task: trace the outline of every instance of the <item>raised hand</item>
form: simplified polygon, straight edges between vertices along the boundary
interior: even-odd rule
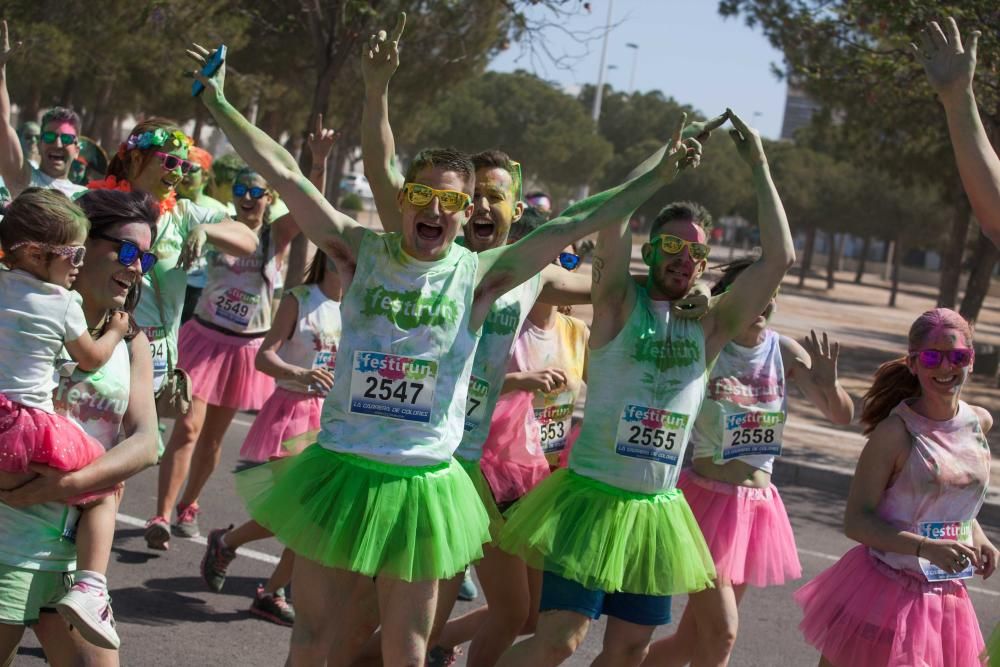
[[[14,44],[13,48],[9,45],[8,26],[5,20],[0,24],[0,37],[2,37],[2,52],[0,52],[0,68],[5,67],[10,58],[23,46],[23,42],[19,41]]]
[[[316,117],[313,131],[308,135],[307,144],[315,161],[325,161],[329,154],[341,135],[335,130],[323,128],[323,116],[320,112]]]
[[[740,157],[751,167],[767,163],[760,135],[756,130],[750,127],[735,113],[731,109],[727,109],[726,113],[731,121],[733,126],[729,133],[735,144]]]
[[[955,20],[949,16],[944,22],[945,31],[937,22],[930,22],[920,34],[921,47],[911,42],[911,50],[916,58],[923,66],[930,85],[940,97],[964,91],[971,88],[977,60],[976,55],[980,31],[972,31],[968,48],[963,48],[961,37]]]
[[[179,256],[177,266],[185,270],[189,269],[195,264],[202,254],[207,239],[207,235],[203,225],[199,225],[190,231]]]
[[[722,126],[729,117],[728,111],[718,116],[704,121],[695,121],[688,124],[684,127],[682,139],[694,138],[703,144],[709,140],[712,132]]]
[[[391,41],[385,30],[381,30],[376,34],[371,35],[368,43],[363,46],[362,53],[362,72],[366,87],[386,86],[400,64],[399,53],[399,42],[405,29],[406,13],[401,11],[391,34]]]
[[[186,50],[187,55],[198,64],[198,68],[190,73],[191,76],[202,83],[206,89],[200,96],[206,105],[222,103],[225,99],[224,88],[226,65],[224,61],[212,77],[206,77],[200,72],[206,62],[214,52],[207,49],[193,42],[190,49]]]
[[[658,167],[665,175],[669,181],[685,168],[695,168],[700,165],[702,150],[701,145],[697,139],[691,138],[683,139],[686,124],[687,114],[683,112],[672,134],[669,149],[665,151]]]
[[[803,339],[802,343],[811,358],[811,367],[810,371],[816,384],[823,388],[835,386],[837,380],[837,366],[840,348],[838,342],[830,342],[827,333],[823,331],[821,340],[815,330],[811,330],[810,335]],[[803,359],[798,361],[804,365]]]

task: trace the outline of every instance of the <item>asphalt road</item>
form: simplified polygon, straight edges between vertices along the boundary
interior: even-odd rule
[[[118,628],[123,644],[121,655],[122,665],[180,667],[191,665],[283,665],[290,630],[252,617],[246,612],[257,583],[266,580],[281,549],[273,540],[250,545],[254,552],[235,559],[223,594],[209,593],[200,580],[198,567],[204,551],[204,540],[173,539],[168,553],[147,550],[140,525],[152,512],[156,493],[156,469],[147,470],[127,483],[109,576]],[[797,586],[750,591],[742,608],[740,633],[732,666],[815,665],[818,657],[802,640],[796,628],[800,615],[790,596]],[[793,487],[781,490],[794,527],[806,578],[813,577],[853,545],[839,531],[844,498],[812,489]],[[232,472],[240,466],[236,456],[253,416],[240,414],[227,436],[221,465],[202,496],[201,531],[243,521],[246,515],[234,491]],[[970,592],[985,634],[1000,620],[1000,575],[990,581],[974,580]],[[566,665],[588,665],[599,651],[603,622],[594,625],[582,649]],[[42,653],[29,632],[14,664],[25,667],[43,665]],[[674,605],[674,619],[679,619],[686,600],[679,598]],[[455,613],[463,613],[481,602],[461,603]],[[656,632],[658,637],[672,632],[669,625]],[[992,527],[991,538],[1000,541],[1000,531]]]

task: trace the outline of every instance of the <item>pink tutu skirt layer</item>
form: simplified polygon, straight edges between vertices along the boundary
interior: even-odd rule
[[[308,432],[316,431],[319,427],[323,398],[320,396],[291,391],[278,387],[265,402],[255,419],[240,450],[240,458],[255,462],[265,462],[275,458],[279,458],[292,454],[283,445],[284,441]]]
[[[753,488],[729,484],[704,477],[690,470],[683,470],[680,476],[678,484],[702,530],[714,559],[719,578],[735,585],[748,584],[757,587],[780,585],[789,580],[801,578],[802,571],[791,526],[784,506],[776,487],[772,484],[767,488]]]
[[[41,464],[64,472],[78,470],[86,466],[106,452],[102,445],[65,417],[11,401],[6,395],[0,393],[0,471],[11,473],[29,473],[29,463]],[[113,490],[108,490],[70,499],[65,503],[73,505],[86,503],[109,494]]]
[[[550,468],[541,447],[539,434],[532,406],[532,393],[520,391],[502,395],[495,408],[488,437],[484,445],[480,467],[497,502],[502,503],[519,499],[549,475]]]
[[[870,554],[866,546],[859,545],[848,552],[834,565],[809,582],[795,593],[795,600],[803,608],[804,618],[799,627],[807,641],[838,667],[980,667],[979,657],[985,646],[976,615],[964,585],[957,581],[927,582],[921,574],[893,569]]]
[[[211,405],[241,410],[260,409],[275,388],[274,379],[255,369],[255,356],[264,338],[246,338],[227,335],[209,328],[192,319],[185,323],[180,330],[178,341],[178,367],[188,372],[191,378],[192,395]]]

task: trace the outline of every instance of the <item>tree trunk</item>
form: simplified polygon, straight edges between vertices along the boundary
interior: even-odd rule
[[[870,236],[864,236],[863,245],[860,257],[858,259],[858,267],[854,281],[857,285],[862,283],[863,275],[865,271],[867,258],[869,253],[872,240]]]
[[[840,246],[843,242],[843,235],[836,234],[830,231],[827,235],[829,240],[829,246],[827,258],[827,265],[826,269],[827,275],[827,290],[833,290],[836,284],[835,277],[835,272],[837,268]]]
[[[813,256],[816,234],[816,228],[809,228],[806,233],[807,235],[803,251],[803,255],[800,267],[798,287],[803,287],[805,283],[805,279],[810,270]]]
[[[902,233],[895,240],[893,251],[893,259],[891,279],[891,289],[889,303],[889,307],[896,307],[897,298],[902,260],[905,250],[902,240]]]
[[[962,194],[954,204],[952,224],[947,247],[942,256],[942,262],[939,288],[938,307],[954,308],[957,300],[962,267],[962,261],[966,244],[971,212],[971,208],[967,198]]]
[[[973,254],[970,273],[964,297],[961,304],[960,313],[966,320],[972,323],[976,321],[984,300],[989,290],[992,274],[1000,257],[1000,250],[980,231]]]

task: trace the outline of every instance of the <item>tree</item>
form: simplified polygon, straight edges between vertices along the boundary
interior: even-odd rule
[[[612,154],[612,148],[608,141],[593,132],[593,124],[576,100],[533,75],[519,71],[514,73],[489,72],[444,92],[417,125],[418,131],[411,134],[401,133],[400,150],[408,154],[425,145],[449,145],[470,152],[499,147],[523,163],[524,179],[542,185],[557,197],[564,197],[581,183],[598,180]],[[393,115],[394,128],[400,114]]]
[[[995,60],[1000,44],[1000,20],[994,0],[967,0],[943,4],[935,0],[911,0],[905,3],[881,0],[721,0],[718,10],[725,16],[742,15],[749,26],[760,26],[771,42],[785,53],[786,64],[781,72],[843,119],[845,142],[840,149],[851,154],[854,161],[901,175],[908,184],[941,188],[951,211],[948,247],[944,253],[938,303],[952,308],[957,298],[960,268],[968,231],[969,213],[949,145],[944,115],[925,80],[921,67],[911,59],[905,46],[918,35],[927,21],[949,15],[968,28],[977,27],[984,32],[979,44],[980,63]],[[995,129],[1000,118],[1000,71],[982,66],[977,74],[977,88],[984,124]]]

